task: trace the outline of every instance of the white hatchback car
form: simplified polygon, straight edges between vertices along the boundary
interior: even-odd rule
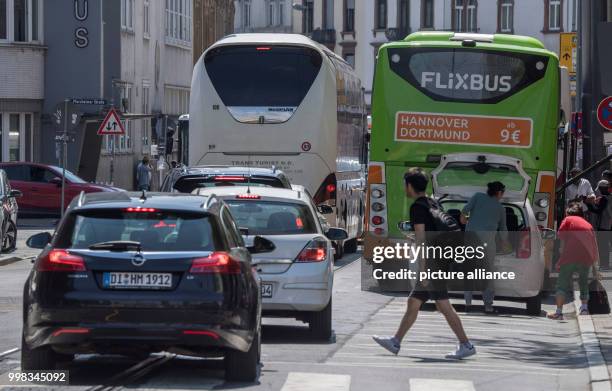
[[[308,194],[302,191],[277,188],[251,187],[220,187],[196,189],[192,194],[207,195],[214,194],[226,202],[248,245],[252,244],[255,235],[264,237],[274,243],[276,247],[272,252],[253,256],[253,264],[261,278],[262,306],[264,316],[283,317],[292,317],[308,323],[314,335],[319,338],[330,339],[332,328],[333,240],[344,240],[348,236],[344,230],[336,228],[323,229],[319,220],[316,207]]]
[[[520,161],[514,158],[493,154],[457,153],[442,156],[440,164],[431,174],[434,195],[448,213],[457,219],[466,203],[476,192],[486,192],[486,183],[499,180],[507,187],[502,202],[505,208],[507,228],[512,251],[504,253],[498,252],[491,270],[502,272],[514,272],[517,277],[513,280],[495,280],[494,287],[496,298],[525,301],[528,314],[538,315],[541,310],[541,298],[540,293],[547,276],[545,262],[543,237],[547,231],[541,231],[539,225],[545,225],[548,220],[546,211],[549,204],[547,193],[535,193],[535,206],[527,197],[531,178],[525,172]]]

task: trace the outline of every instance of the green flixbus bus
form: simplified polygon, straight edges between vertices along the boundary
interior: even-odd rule
[[[547,50],[540,41],[529,37],[497,34],[493,35],[440,32],[417,32],[400,41],[385,44],[379,49],[375,72],[372,103],[372,127],[368,173],[366,259],[377,239],[404,238],[398,223],[408,219],[410,203],[405,196],[403,178],[408,167],[423,167],[432,177],[430,192],[445,200],[447,209],[457,214],[462,203],[477,191],[486,191],[486,183],[496,180],[502,181],[506,186],[505,198],[507,214],[514,213],[516,218],[506,215],[516,224],[512,228],[527,233],[517,239],[515,255],[521,259],[531,255],[531,251],[521,251],[520,246],[537,246],[541,244],[530,240],[533,232],[553,227],[554,198],[557,167],[557,138],[560,119],[560,67],[556,54]],[[523,205],[527,210],[514,210],[512,204]]]

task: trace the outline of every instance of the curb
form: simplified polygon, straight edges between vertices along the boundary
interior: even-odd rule
[[[590,378],[591,391],[612,391],[612,385],[606,362],[601,351],[601,346],[597,336],[591,315],[579,315],[581,302],[578,291],[574,291],[574,305],[582,342],[587,359]]]
[[[25,259],[25,258],[14,256],[10,257],[0,258],[0,266],[4,266],[21,261],[21,260]]]

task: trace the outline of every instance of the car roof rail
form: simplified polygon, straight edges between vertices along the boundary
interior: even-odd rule
[[[86,197],[86,195],[85,191],[81,191],[78,197],[77,206],[80,207],[84,205]]]

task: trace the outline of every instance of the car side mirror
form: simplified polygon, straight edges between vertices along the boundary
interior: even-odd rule
[[[402,221],[398,223],[398,229],[403,232],[412,232],[414,231],[414,227],[412,223],[409,221]]]
[[[59,177],[54,177],[48,182],[57,186],[61,186],[62,182],[62,179]]]
[[[26,242],[26,245],[31,248],[38,249],[42,249],[46,247],[51,241],[52,240],[52,236],[50,233],[46,232],[42,232],[34,235],[28,238]]]
[[[348,238],[348,234],[347,233],[344,229],[338,228],[329,228],[325,234],[327,238],[333,241],[339,241],[344,240]]]
[[[543,240],[555,240],[557,235],[555,230],[547,228],[545,228],[541,230],[541,236]]]
[[[268,253],[273,251],[277,248],[274,243],[268,239],[259,236],[255,236],[253,242],[252,246],[247,247],[247,249],[251,254],[255,254]]]
[[[331,206],[323,204],[319,205],[317,207],[318,212],[323,215],[333,214],[334,212],[333,208]]]
[[[22,197],[23,193],[19,190],[15,189],[12,189],[9,194],[8,196],[11,198],[18,198]]]

